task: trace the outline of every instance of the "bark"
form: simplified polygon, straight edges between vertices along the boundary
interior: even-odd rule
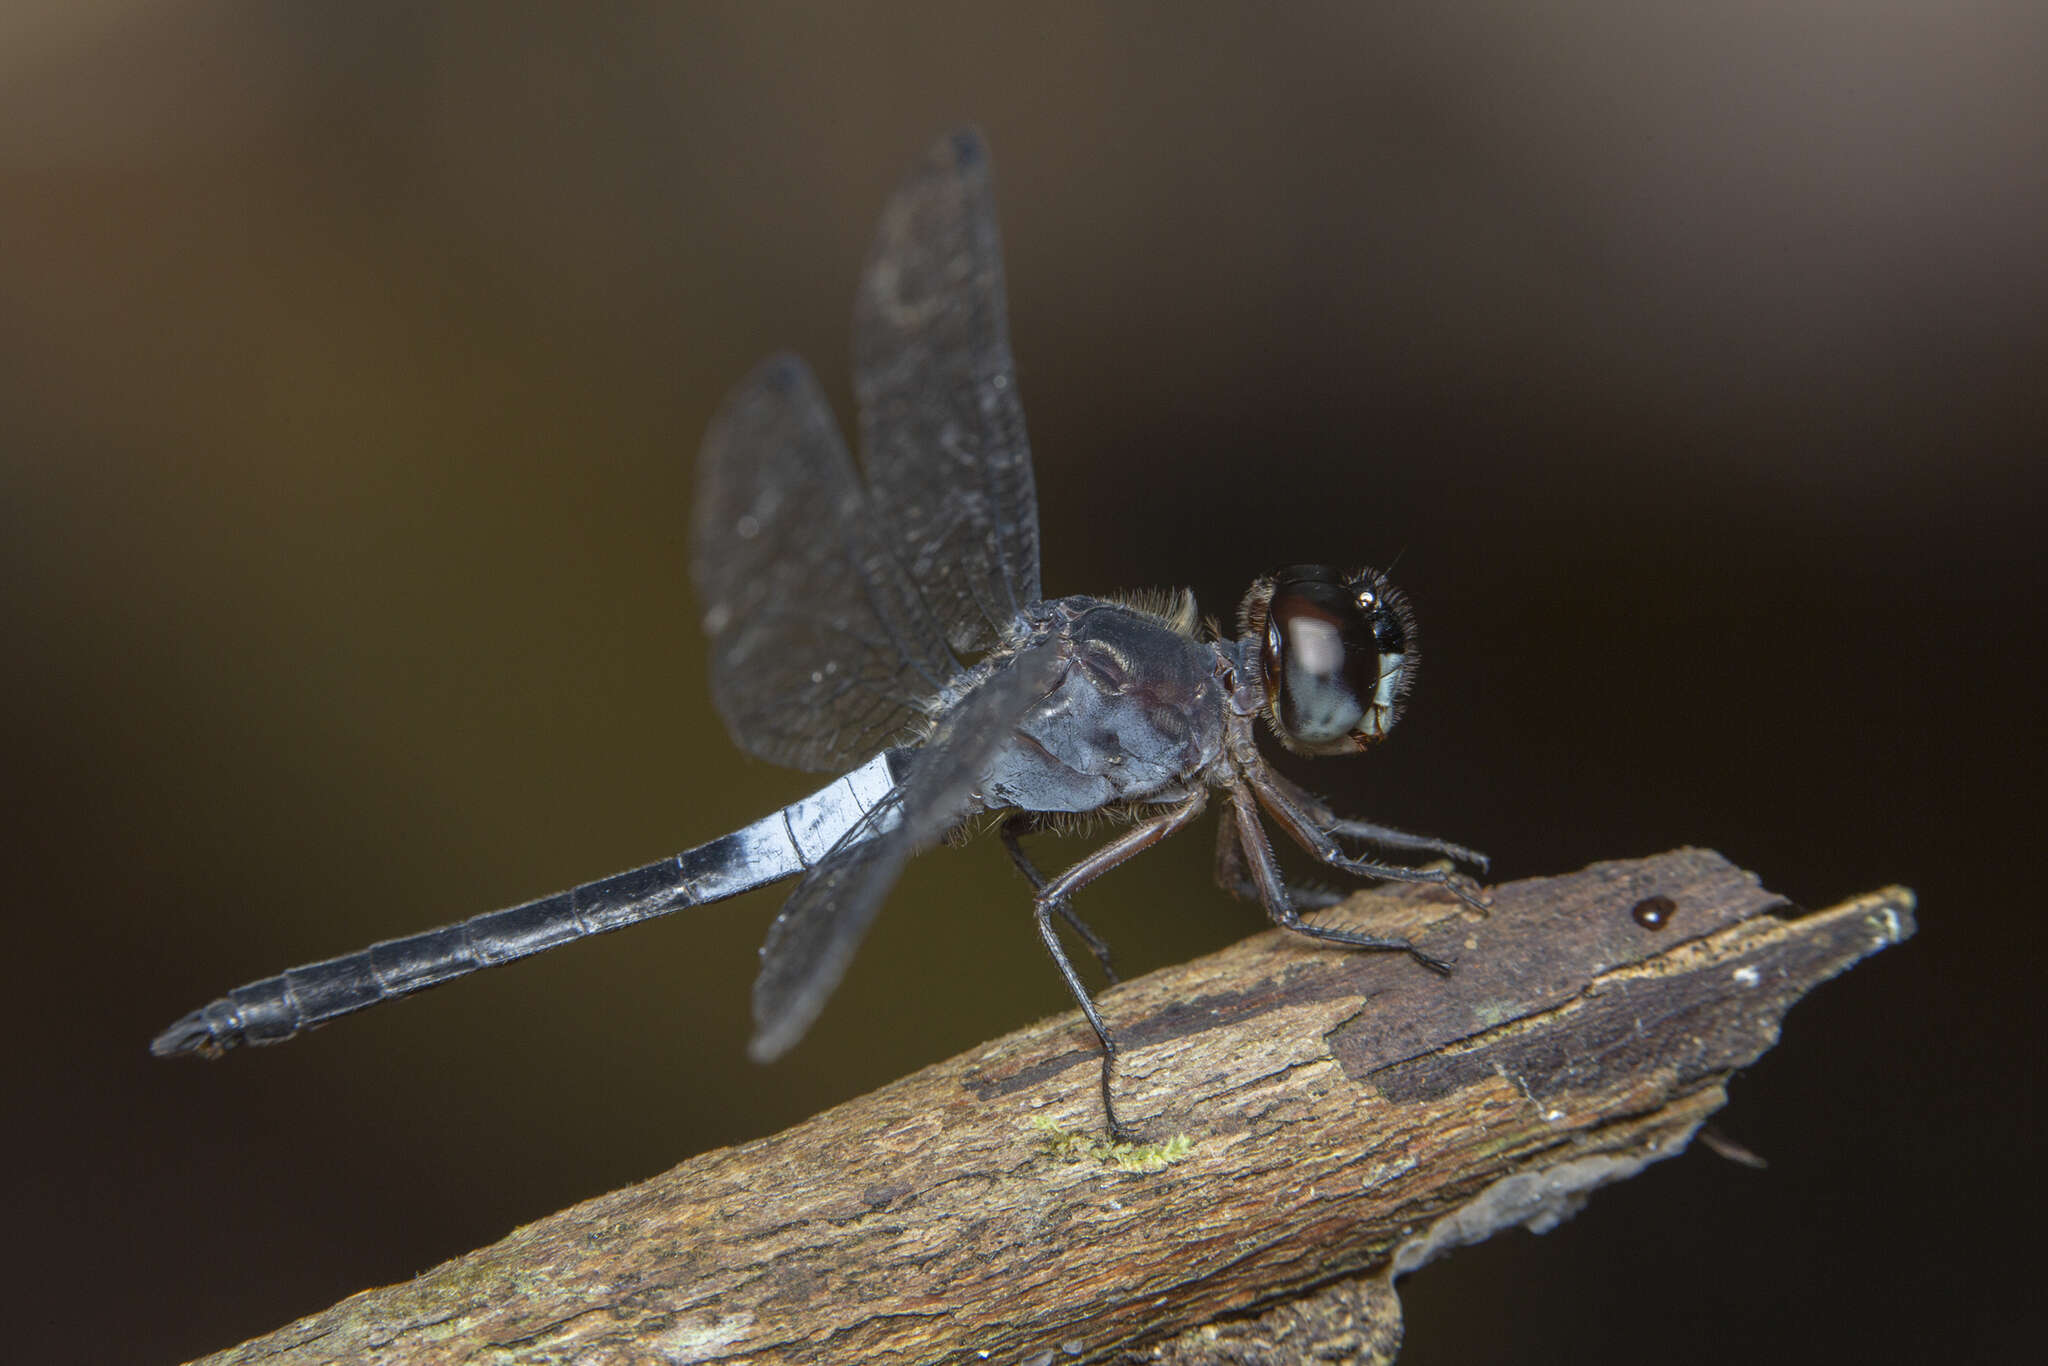
[[[1124,1117],[1157,1143],[1134,1151],[1100,1144],[1095,1041],[1076,1013],[1043,1021],[751,1144],[705,1153],[654,1179],[554,1214],[403,1284],[370,1291],[211,1360],[215,1362],[971,1362],[1392,1360],[1401,1333],[1392,1277],[1506,1226],[1548,1227],[1574,1212],[1589,1191],[1677,1153],[1725,1099],[1724,1082],[1774,1044],[1783,1012],[1811,987],[1913,932],[1911,893],[1893,887],[1808,915],[1710,851],[1686,850],[1500,886],[1484,917],[1431,888],[1376,888],[1325,914],[1334,922],[1405,934],[1458,969],[1442,979],[1395,955],[1334,951],[1276,931],[1104,993],[1102,1007],[1126,1044],[1117,1090]]]

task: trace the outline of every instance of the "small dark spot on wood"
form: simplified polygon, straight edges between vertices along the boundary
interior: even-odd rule
[[[883,1208],[911,1191],[912,1186],[908,1184],[891,1183],[868,1186],[862,1193],[861,1198],[864,1203],[875,1209]]]
[[[1676,904],[1670,897],[1655,895],[1637,902],[1631,911],[1632,918],[1645,929],[1658,930],[1663,928],[1677,909]]]
[[[962,1077],[962,1085],[982,1100],[990,1100],[1030,1090],[1073,1067],[1098,1065],[1100,1054],[1092,1050],[1075,1050],[1048,1057],[1030,1064],[1003,1071],[992,1070],[978,1071]]]

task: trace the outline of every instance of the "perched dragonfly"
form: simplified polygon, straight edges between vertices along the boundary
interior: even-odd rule
[[[1254,732],[1260,717],[1288,749],[1312,755],[1357,754],[1386,736],[1415,678],[1415,628],[1408,603],[1379,573],[1297,565],[1256,581],[1242,602],[1235,636],[1199,629],[1191,594],[1042,599],[1033,473],[1011,355],[988,153],[974,130],[941,138],[887,203],[855,299],[853,347],[863,463],[857,472],[817,383],[799,358],[775,356],[740,384],[712,421],[700,457],[692,555],[718,713],[741,748],[779,764],[845,773],[815,793],[731,834],[640,869],[245,985],[175,1023],[151,1045],[160,1057],[279,1042],[340,1016],[547,949],[800,876],[761,949],[750,1054],[764,1062],[789,1050],[817,1017],[909,856],[971,822],[995,819],[1006,851],[1031,884],[1039,935],[1102,1045],[1101,1096],[1111,1135],[1128,1140],[1111,1095],[1117,1043],[1063,947],[1056,921],[1076,933],[1115,982],[1107,948],[1070,906],[1075,891],[1192,822],[1220,792],[1218,880],[1291,930],[1346,948],[1402,951],[1439,973],[1449,967],[1404,940],[1319,924],[1302,916],[1338,897],[1284,887],[1261,819],[1270,819],[1330,868],[1366,878],[1437,884],[1476,907],[1477,887],[1444,860],[1484,872],[1483,857],[1458,845],[1340,816],[1264,762]],[[1112,815],[1130,828],[1058,876],[1043,876],[1020,839],[1078,813]],[[1428,861],[1414,867],[1354,850]]]

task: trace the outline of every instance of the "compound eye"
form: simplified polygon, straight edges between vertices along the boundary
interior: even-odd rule
[[[1380,737],[1392,724],[1406,689],[1410,628],[1406,603],[1370,571],[1348,576],[1323,566],[1296,566],[1274,576],[1260,648],[1272,724],[1293,748],[1315,754],[1355,753]]]

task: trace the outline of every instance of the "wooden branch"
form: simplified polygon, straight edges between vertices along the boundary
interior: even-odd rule
[[[1126,1118],[1164,1144],[1151,1150],[1099,1152],[1095,1040],[1075,1013],[1040,1022],[764,1139],[698,1156],[655,1179],[557,1213],[404,1284],[371,1291],[213,1359],[217,1362],[1003,1362],[1284,1360],[1345,1346],[1363,1360],[1390,1360],[1400,1335],[1390,1277],[1509,1225],[1549,1226],[1572,1214],[1589,1191],[1677,1153],[1724,1099],[1723,1082],[1774,1043],[1782,1013],[1809,988],[1913,932],[1911,893],[1891,887],[1817,914],[1801,914],[1712,851],[1683,851],[1498,887],[1492,915],[1480,917],[1432,888],[1378,888],[1326,914],[1334,921],[1402,933],[1459,967],[1440,979],[1400,956],[1336,951],[1275,931],[1105,993],[1101,1004],[1127,1045],[1117,1093]]]

